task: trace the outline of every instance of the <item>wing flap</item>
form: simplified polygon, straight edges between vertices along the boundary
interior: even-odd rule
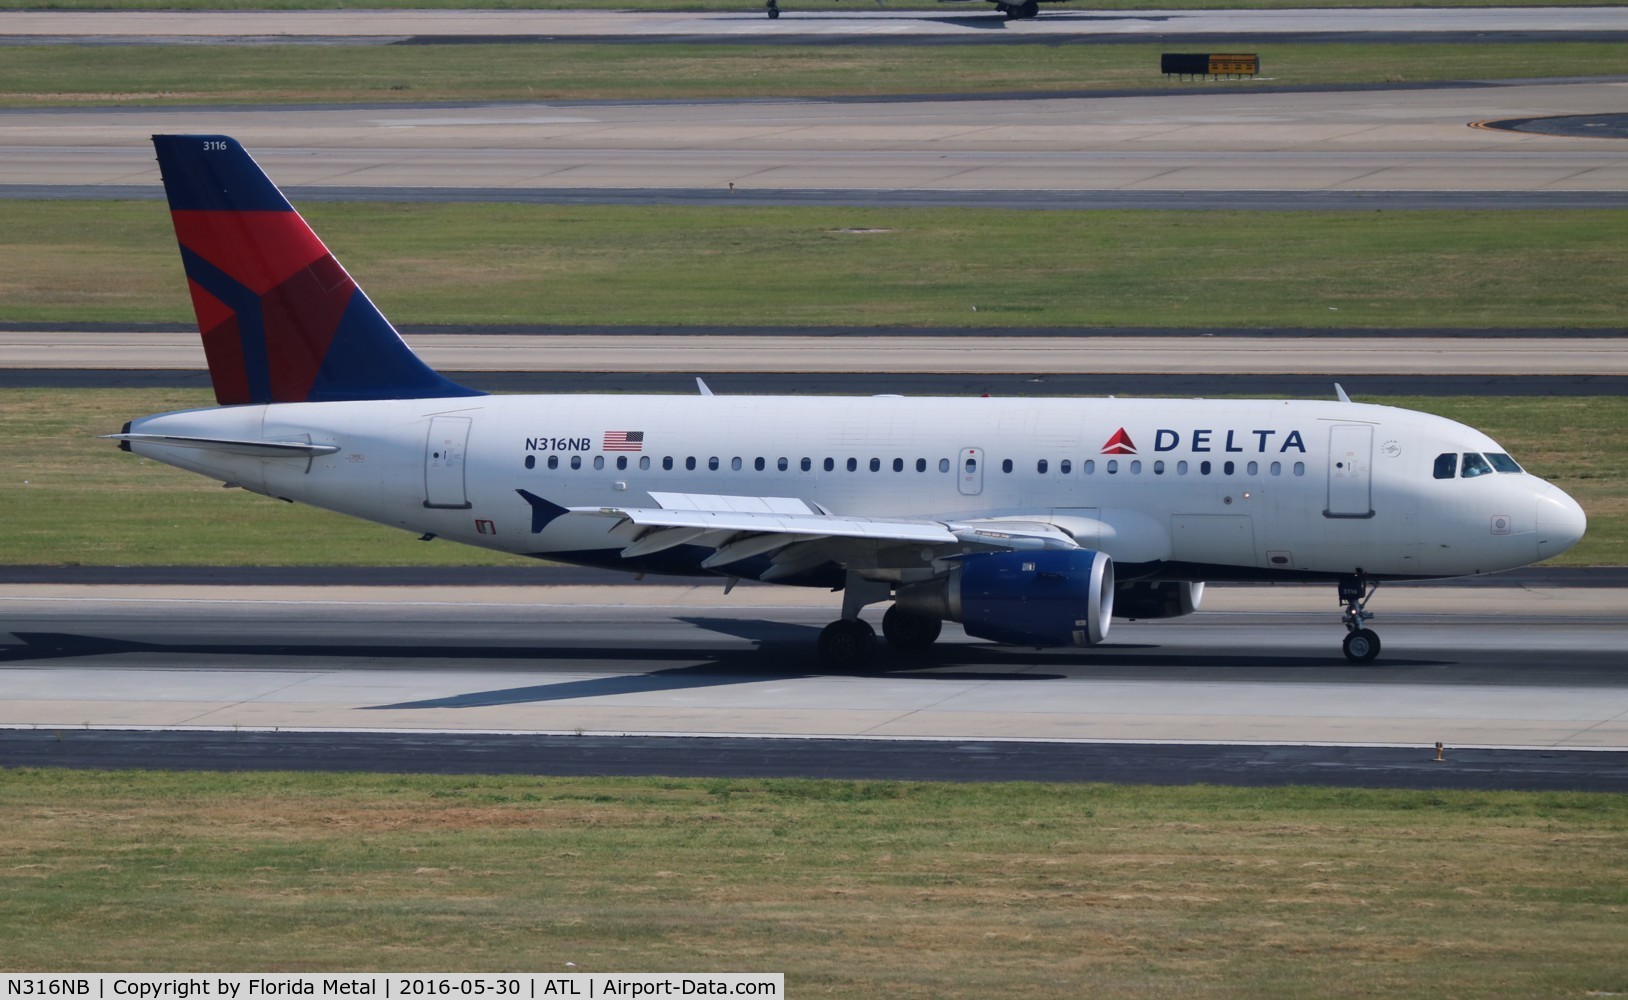
[[[797,513],[772,511],[679,509],[620,507],[572,507],[569,512],[619,518],[640,527],[702,529],[706,531],[788,535],[787,542],[815,537],[840,537],[945,544],[955,544],[957,537],[941,522],[843,517],[813,513]],[[727,498],[735,500],[768,498]]]

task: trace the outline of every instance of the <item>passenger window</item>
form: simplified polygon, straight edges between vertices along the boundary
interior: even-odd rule
[[[1204,476],[1210,476],[1212,469],[1212,462],[1205,460],[1200,463],[1199,470],[1200,474]]]
[[[600,455],[595,455],[593,461],[593,466],[595,470],[602,470],[604,467],[604,456]]]
[[[651,464],[649,456],[641,456],[639,462],[639,468],[642,470],[648,470],[651,466]]]
[[[1465,478],[1473,478],[1493,473],[1492,467],[1482,455],[1475,453],[1464,453],[1463,458],[1461,476]]]
[[[895,458],[893,461],[893,471],[898,472],[902,472],[904,468],[904,460],[901,458]]]
[[[739,456],[732,458],[731,465],[732,471],[740,471],[742,468],[742,460]]]
[[[760,456],[754,459],[754,471],[764,471],[766,466],[766,459]]]
[[[789,459],[785,457],[780,457],[777,462],[777,470],[783,472],[788,471],[789,467]]]
[[[833,458],[828,457],[824,459],[823,466],[824,471],[829,472],[833,471],[835,466]]]
[[[1117,474],[1118,470],[1118,463],[1116,459],[1109,459],[1106,464],[1106,472],[1111,475]]]
[[[847,471],[852,472],[857,471],[858,464],[856,458],[851,457],[847,459],[846,465]]]
[[[965,463],[965,472],[968,474],[974,474],[977,470],[977,460],[974,458],[968,458]]]
[[[1258,462],[1254,461],[1249,461],[1247,468],[1247,474],[1252,477],[1256,476],[1258,474],[1259,468]]]
[[[1013,470],[1013,461],[1010,459],[1003,460],[1001,468],[1003,473],[1011,473]]]
[[[923,473],[927,471],[927,462],[925,458],[917,458],[915,466],[917,473]]]
[[[1297,461],[1293,467],[1293,474],[1298,477],[1303,477],[1305,472],[1305,463]]]
[[[668,471],[672,470],[674,462],[672,456],[664,456],[662,460],[662,468],[664,471]]]
[[[1439,480],[1455,478],[1457,469],[1457,453],[1444,453],[1435,458],[1433,477]]]
[[[802,457],[800,464],[800,469],[804,472],[809,472],[812,468],[812,460],[808,457]]]
[[[1059,462],[1059,472],[1063,475],[1069,475],[1072,470],[1072,465],[1071,460],[1064,459]]]
[[[1139,460],[1133,460],[1130,464],[1130,472],[1134,475],[1140,475],[1142,470],[1142,462]]]
[[[879,458],[873,457],[869,462],[869,468],[871,472],[875,472],[880,471],[881,466],[881,462]]]
[[[1082,470],[1085,475],[1093,475],[1095,472],[1095,461],[1087,459],[1082,464]]]
[[[709,471],[718,471],[720,467],[720,460],[716,455],[708,458],[708,467]]]
[[[536,457],[533,455],[527,455],[524,460],[524,467],[529,470],[535,468],[536,462]]]
[[[1048,462],[1044,458],[1037,461],[1037,473],[1044,474],[1048,471]]]
[[[692,471],[696,469],[696,458],[692,456],[685,459],[685,466],[686,470]]]
[[[1165,462],[1162,460],[1155,460],[1153,467],[1153,471],[1155,475],[1163,475],[1165,472]]]
[[[1486,453],[1486,456],[1496,470],[1501,473],[1519,473],[1524,470],[1508,455],[1503,453]]]
[[[1224,463],[1223,468],[1223,474],[1230,477],[1234,475],[1236,466],[1234,462],[1229,460]]]
[[[1271,475],[1275,477],[1280,476],[1282,471],[1282,466],[1281,462],[1275,461],[1271,463],[1270,470]]]
[[[582,460],[580,455],[572,455],[570,463],[571,470],[578,470],[581,468]]]
[[[1185,460],[1179,460],[1176,469],[1178,475],[1185,476],[1189,473],[1189,463]]]
[[[627,467],[627,456],[621,455],[616,458],[616,468],[619,470],[625,470]]]
[[[546,465],[551,470],[557,469],[559,465],[558,456],[556,455],[550,455],[547,460]]]
[[[939,465],[939,471],[942,473],[948,473],[950,469],[950,461],[946,458],[941,458]]]

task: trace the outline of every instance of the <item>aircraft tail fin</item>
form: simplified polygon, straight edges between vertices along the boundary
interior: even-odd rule
[[[154,135],[153,140],[216,396],[220,404],[454,397],[482,394],[455,384],[422,363],[237,140],[221,135]]]

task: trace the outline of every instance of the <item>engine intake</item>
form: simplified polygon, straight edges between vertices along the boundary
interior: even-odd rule
[[[1088,646],[1102,642],[1108,632],[1114,608],[1114,575],[1111,557],[1091,549],[988,553],[968,556],[944,579],[900,589],[895,602],[906,611],[961,622],[968,635],[1003,643],[1034,646]]]

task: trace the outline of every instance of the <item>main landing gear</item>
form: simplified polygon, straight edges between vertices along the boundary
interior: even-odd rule
[[[864,669],[876,653],[876,632],[870,624],[859,618],[850,619],[844,618],[831,623],[822,630],[817,643],[817,650],[822,663],[827,669],[849,671]],[[919,651],[929,647],[939,638],[943,623],[939,619],[906,612],[892,605],[884,615],[882,625],[883,636],[890,647],[901,652]]]
[[[1023,2],[1015,3],[998,3],[996,8],[1008,19],[1028,19],[1036,17],[1039,12],[1038,0],[1023,0]]]
[[[780,11],[778,5],[777,0],[767,0],[766,5],[767,16],[771,19],[777,19],[780,15]]]
[[[1369,663],[1380,654],[1381,644],[1378,634],[1363,624],[1375,616],[1364,609],[1378,587],[1378,581],[1369,581],[1360,573],[1354,576],[1341,578],[1339,582],[1339,597],[1344,606],[1342,621],[1348,631],[1343,643],[1343,651],[1347,659],[1356,663]]]
[[[858,671],[868,666],[876,652],[876,633],[872,626],[858,616],[865,606],[888,600],[893,594],[888,582],[870,581],[850,572],[844,586],[842,617],[826,626],[818,637],[817,650],[823,667],[835,671]],[[889,646],[900,651],[922,650],[937,640],[942,630],[942,621],[934,617],[913,614],[893,605],[885,613],[882,624],[883,634]]]

